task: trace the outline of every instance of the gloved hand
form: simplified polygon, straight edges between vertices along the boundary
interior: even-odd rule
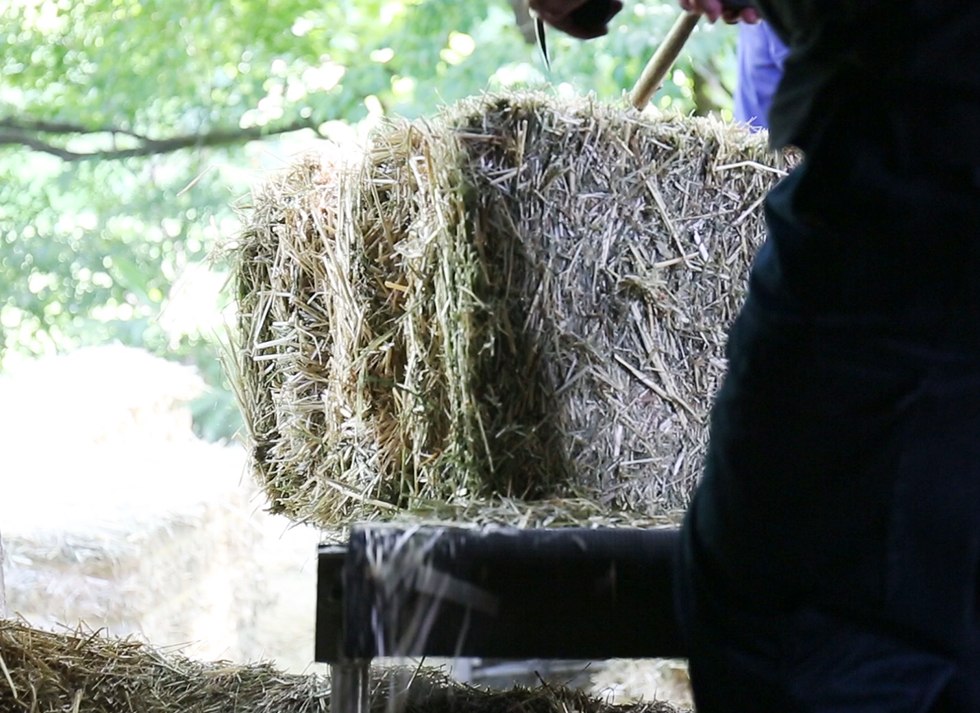
[[[712,23],[721,18],[727,23],[746,22],[752,24],[757,23],[761,18],[756,9],[752,7],[750,0],[679,0],[681,6],[684,10],[704,14]]]
[[[574,37],[582,39],[591,39],[608,33],[607,23],[624,7],[621,0],[530,0],[529,5],[544,22]]]

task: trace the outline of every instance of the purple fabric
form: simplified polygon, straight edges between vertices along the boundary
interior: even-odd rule
[[[734,98],[735,119],[757,128],[768,128],[768,115],[773,96],[783,73],[783,64],[790,51],[766,22],[753,25],[742,22],[739,26],[739,35],[737,49],[737,77]]]

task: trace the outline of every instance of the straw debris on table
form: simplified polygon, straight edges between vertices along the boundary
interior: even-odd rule
[[[675,512],[686,504],[701,467],[709,405],[724,368],[725,331],[741,302],[748,266],[763,234],[761,200],[785,167],[761,137],[711,119],[673,117],[656,119],[584,99],[565,100],[531,93],[469,99],[424,122],[391,121],[376,131],[365,154],[342,161],[309,156],[256,191],[235,255],[240,326],[233,375],[245,415],[254,471],[267,490],[273,511],[329,528],[362,519],[434,516],[451,521],[464,512],[486,521],[538,521],[538,502],[581,525],[578,503],[591,503],[586,521],[633,524]]]
[[[226,662],[198,662],[130,640],[113,639],[91,632],[54,633],[31,628],[17,621],[0,619],[0,710],[13,712],[130,713],[321,713],[329,710],[329,679],[314,675],[293,675],[279,672],[270,664],[237,665]],[[547,713],[671,713],[675,710],[663,702],[614,707],[580,692],[560,688],[520,689],[497,693],[454,683],[436,671],[378,670],[371,708],[378,713]]]

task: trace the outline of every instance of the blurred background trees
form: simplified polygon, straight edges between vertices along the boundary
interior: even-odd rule
[[[551,31],[552,70],[547,73],[529,34],[522,0],[119,0],[2,0],[0,8],[0,372],[15,370],[22,359],[115,341],[198,366],[212,390],[194,406],[197,433],[211,440],[230,438],[239,426],[238,414],[216,357],[222,330],[222,269],[207,260],[216,243],[234,237],[237,223],[234,206],[247,195],[249,186],[317,140],[356,141],[383,115],[421,116],[467,95],[507,87],[547,87],[555,93],[594,93],[603,100],[616,101],[628,90],[678,14],[673,0],[633,0],[612,23],[610,35],[585,44]],[[734,30],[701,24],[655,104],[684,112],[729,112],[734,65]]]

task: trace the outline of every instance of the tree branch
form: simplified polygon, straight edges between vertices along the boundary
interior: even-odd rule
[[[148,136],[129,130],[111,126],[101,127],[87,127],[74,124],[59,122],[48,122],[41,120],[23,120],[12,117],[0,118],[0,128],[11,129],[34,133],[75,134],[96,134],[105,133],[125,135],[142,140],[147,140]]]
[[[168,153],[187,148],[202,148],[234,144],[309,128],[315,129],[318,123],[311,119],[299,120],[287,125],[276,127],[257,127],[232,131],[218,131],[178,136],[164,139],[152,139],[129,132],[110,129],[96,129],[42,122],[20,122],[10,119],[2,119],[0,123],[0,129],[4,128],[8,131],[0,131],[0,145],[14,145],[53,155],[65,161],[100,160],[114,160]],[[122,133],[137,139],[139,145],[133,148],[80,152],[72,151],[49,142],[39,137],[38,133],[69,133],[73,134]]]

